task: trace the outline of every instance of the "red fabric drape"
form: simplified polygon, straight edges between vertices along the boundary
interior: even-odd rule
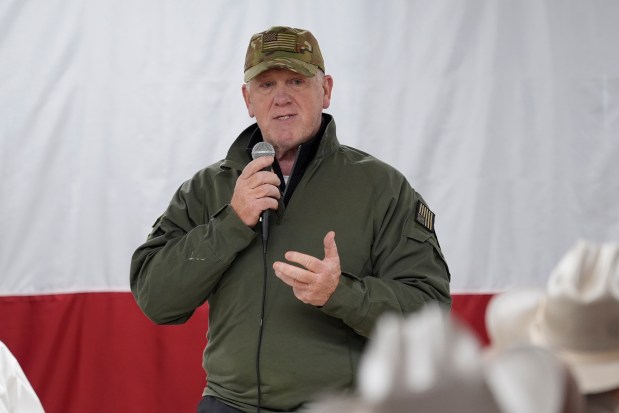
[[[205,383],[205,374],[201,366],[202,351],[206,343],[208,311],[206,306],[200,308],[186,324],[177,326],[156,326],[141,313],[130,293],[81,293],[72,294],[14,297],[0,297],[0,338],[16,356],[48,413],[97,412],[133,413],[138,412],[194,412]],[[487,338],[483,324],[483,317],[490,295],[454,295],[453,314],[472,327],[485,343]]]
[[[89,412],[194,412],[205,383],[205,374],[201,367],[202,352],[206,342],[207,312],[206,306],[196,312],[189,322],[180,326],[156,326],[142,314],[129,293],[90,293],[0,298],[0,337],[19,361],[48,413]]]

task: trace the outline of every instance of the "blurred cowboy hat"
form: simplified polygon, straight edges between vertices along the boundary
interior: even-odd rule
[[[543,412],[570,413],[585,412],[585,400],[579,389],[574,376],[566,364],[549,350],[529,344],[521,344],[504,347],[497,351],[487,352],[486,369],[486,379],[489,386],[496,398],[502,412],[506,413]]]
[[[485,315],[485,319],[486,329],[491,342],[494,349],[507,347],[515,344],[530,343],[529,330],[530,324],[536,313],[544,295],[543,289],[526,288],[528,289],[518,289],[512,290],[507,293],[498,294],[493,297],[488,304]]]
[[[525,341],[550,349],[568,364],[574,373],[582,392],[587,394],[601,392],[619,387],[619,244],[598,244],[580,240],[559,262],[549,277],[545,291],[534,290],[506,292],[494,297],[489,304],[486,316],[486,325],[494,346]]]
[[[448,312],[436,305],[427,305],[424,309],[405,318],[393,315],[385,315],[379,320],[361,360],[358,379],[358,395],[331,399],[313,406],[311,413],[430,413],[439,412],[514,413],[562,413],[569,381],[568,370],[547,350],[529,345],[522,348],[510,348],[494,353],[489,357],[484,354],[479,340],[468,327],[451,317]],[[574,393],[581,403],[570,403],[582,407],[581,396],[574,383]],[[575,408],[567,411],[576,413],[583,411]]]
[[[464,326],[452,319],[447,311],[437,305],[429,304],[418,312],[405,317],[393,314],[385,314],[378,321],[360,362],[358,374],[358,394],[325,399],[312,406],[309,413],[401,413],[467,411],[479,413],[500,413],[499,408],[484,379],[481,344],[474,334]]]

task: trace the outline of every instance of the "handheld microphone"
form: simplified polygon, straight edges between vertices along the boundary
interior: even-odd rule
[[[256,374],[257,378],[258,404],[258,412],[260,412],[261,398],[260,357],[263,333],[267,282],[267,249],[269,218],[269,210],[268,208],[262,212],[260,217],[261,223],[261,229],[263,252],[263,263],[264,265],[262,299],[259,329],[258,344],[256,358]],[[257,143],[252,149],[251,155],[253,160],[261,157],[270,156],[275,156],[275,151],[273,145],[263,141]],[[271,171],[272,167],[268,166],[263,169],[263,171]]]
[[[273,146],[267,142],[262,141],[257,143],[252,149],[251,155],[254,160],[260,157],[271,156],[275,156],[275,151]],[[269,216],[269,209],[267,209],[262,212],[261,216],[262,236],[262,240],[265,249],[268,238]],[[262,170],[271,171],[271,167],[267,167]]]

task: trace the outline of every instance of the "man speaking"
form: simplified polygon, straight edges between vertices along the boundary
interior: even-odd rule
[[[242,93],[249,115],[256,119],[232,144],[224,160],[204,168],[179,187],[165,212],[156,222],[146,242],[135,251],[131,264],[131,289],[142,312],[159,325],[183,323],[207,300],[209,307],[209,324],[203,362],[208,378],[198,412],[282,412],[298,410],[319,395],[353,388],[358,361],[377,318],[385,312],[410,313],[435,300],[449,307],[451,301],[449,289],[450,275],[435,233],[435,215],[399,171],[372,156],[338,143],[334,118],[322,111],[329,107],[334,79],[327,74],[318,43],[310,31],[286,27],[274,27],[252,36],[246,55]],[[252,149],[262,141],[271,145],[273,156],[252,156]]]

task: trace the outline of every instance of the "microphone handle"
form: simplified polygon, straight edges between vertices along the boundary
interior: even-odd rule
[[[266,244],[268,240],[269,232],[269,209],[267,209],[262,212],[261,216],[262,232],[261,230],[263,244],[266,249]],[[261,170],[271,172],[272,168],[268,166]]]
[[[266,245],[267,239],[268,241],[269,223],[269,209],[263,211],[261,217],[262,231],[262,239],[264,244]]]

